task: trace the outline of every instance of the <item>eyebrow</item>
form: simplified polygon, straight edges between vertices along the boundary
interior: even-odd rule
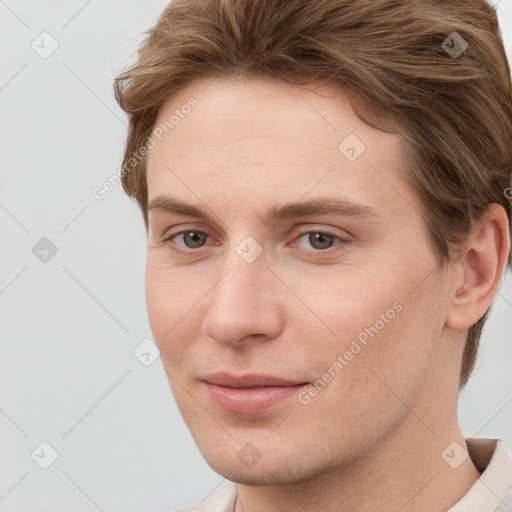
[[[259,221],[263,224],[273,224],[283,220],[307,216],[317,216],[325,214],[332,214],[350,217],[382,219],[372,207],[354,202],[346,198],[326,196],[299,202],[289,202],[272,206],[268,208],[263,216],[258,215]],[[202,208],[185,202],[179,198],[163,195],[159,195],[150,201],[147,209],[148,213],[157,212],[194,217],[204,221],[211,221],[212,217]]]

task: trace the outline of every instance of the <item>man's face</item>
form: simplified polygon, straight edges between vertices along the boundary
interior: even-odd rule
[[[418,421],[410,422],[412,408],[430,402],[432,412],[440,398],[432,375],[439,379],[447,361],[435,354],[444,328],[448,295],[422,215],[419,196],[396,171],[405,158],[400,136],[376,131],[357,118],[342,90],[324,88],[329,97],[279,82],[234,80],[194,83],[161,107],[155,129],[174,115],[173,122],[149,154],[147,176],[150,209],[146,285],[150,324],[180,412],[207,462],[219,473],[239,483],[270,484],[303,481],[356,460],[402,427],[427,429]],[[319,214],[290,207],[266,222],[267,210],[274,213],[290,203],[328,204],[323,198],[339,201],[344,207]],[[165,207],[168,196],[206,212],[207,218],[175,212]],[[218,373],[239,377],[262,375],[262,380],[212,384]],[[269,377],[281,379],[297,386],[278,386]],[[191,96],[198,102],[194,108],[183,108]]]

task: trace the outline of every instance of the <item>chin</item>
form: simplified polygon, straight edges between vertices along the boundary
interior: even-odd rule
[[[241,484],[255,486],[271,486],[304,483],[316,480],[320,476],[332,470],[332,460],[330,465],[327,460],[322,462],[320,457],[310,457],[306,454],[296,453],[285,453],[277,448],[268,451],[266,456],[264,452],[260,459],[251,465],[243,462],[243,457],[238,458],[237,453],[233,456],[230,447],[225,444],[219,443],[214,446],[210,445],[206,448],[199,446],[202,454],[206,462],[214,471],[230,481]]]

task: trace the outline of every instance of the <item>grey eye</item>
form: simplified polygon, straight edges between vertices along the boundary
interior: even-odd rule
[[[308,237],[308,241],[314,248],[319,250],[326,249],[332,246],[336,237],[322,232],[310,232]]]
[[[183,236],[183,240],[186,247],[191,248],[197,248],[202,246],[205,242],[208,235],[206,233],[198,231],[187,231],[182,233],[178,234],[178,236]]]

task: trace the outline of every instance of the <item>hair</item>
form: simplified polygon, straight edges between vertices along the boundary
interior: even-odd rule
[[[129,117],[129,128],[123,159],[122,185],[126,193],[139,204],[148,229],[146,166],[147,147],[160,107],[195,80],[242,78],[275,79],[304,87],[317,82],[337,85],[349,93],[356,114],[370,126],[386,131],[393,131],[386,123],[397,127],[405,142],[406,156],[405,177],[422,197],[421,209],[441,268],[455,261],[456,248],[460,249],[490,204],[497,203],[506,210],[511,230],[512,164],[512,88],[510,71],[495,9],[482,0],[171,0],[139,47],[136,62],[114,79],[115,98]],[[483,325],[491,308],[469,330],[462,359],[459,390],[465,386],[474,368]],[[509,253],[508,266],[512,266],[512,257]],[[143,157],[132,159],[142,151]]]

